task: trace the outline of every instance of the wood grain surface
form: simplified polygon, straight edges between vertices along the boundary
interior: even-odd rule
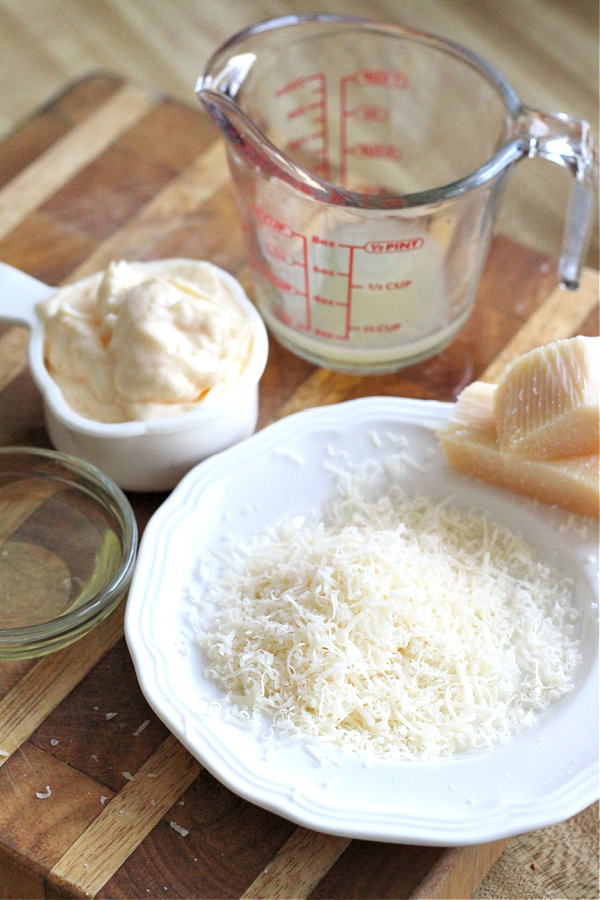
[[[77,644],[44,659],[0,664],[0,897],[197,898],[224,897],[403,898],[506,897],[509,882],[515,896],[597,897],[597,807],[542,832],[474,847],[448,849],[349,841],[305,830],[232,794],[190,757],[150,710],[140,691],[124,640],[121,608]],[[110,258],[147,259],[177,255],[209,259],[233,273],[252,292],[223,151],[215,131],[199,110],[105,74],[83,79],[11,134],[0,147],[0,222],[8,222],[0,239],[0,258],[51,284],[63,284],[104,265]],[[271,340],[269,362],[261,383],[259,428],[297,409],[378,394],[452,400],[473,378],[497,376],[497,364],[550,337],[598,333],[598,275],[588,270],[579,292],[557,291],[554,259],[501,236],[493,244],[473,316],[456,341],[438,356],[391,376],[357,377],[315,368]],[[39,396],[26,368],[26,330],[0,325],[0,444],[48,445]],[[141,530],[165,495],[130,495]],[[57,176],[57,145],[66,153]],[[502,866],[517,866],[511,883]],[[89,124],[100,122],[107,128],[101,133]]]

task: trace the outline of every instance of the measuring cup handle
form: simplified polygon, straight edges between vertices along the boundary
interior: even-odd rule
[[[579,286],[580,273],[589,245],[598,193],[598,151],[595,145],[589,123],[560,113],[552,114],[524,107],[524,124],[529,137],[529,157],[540,156],[565,166],[573,176],[563,236],[562,252],[559,262],[559,277],[563,286],[574,290]]]
[[[9,324],[22,325],[32,328],[36,321],[35,305],[50,296],[57,290],[7,264],[0,262],[0,320]]]

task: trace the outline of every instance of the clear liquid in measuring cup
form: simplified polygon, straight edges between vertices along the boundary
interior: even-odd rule
[[[0,629],[22,628],[47,622],[76,609],[96,594],[118,570],[122,552],[114,521],[85,490],[64,483],[59,479],[11,472],[0,474]]]
[[[272,185],[262,184],[251,212],[254,221],[249,232],[258,306],[272,333],[285,345],[319,365],[366,373],[389,371],[428,357],[450,341],[463,325],[469,311],[458,315],[447,287],[445,243],[449,238],[449,228],[433,230],[429,220],[352,213],[336,211],[334,221],[325,205],[318,211],[302,202],[288,202],[282,211]]]

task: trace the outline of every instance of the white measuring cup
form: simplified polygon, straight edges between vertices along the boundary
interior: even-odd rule
[[[340,370],[367,373],[393,371],[437,353],[454,338],[471,314],[502,190],[515,164],[524,157],[541,156],[565,166],[574,175],[558,274],[564,287],[575,288],[588,245],[597,191],[597,155],[588,124],[561,114],[549,114],[524,106],[510,85],[492,66],[456,44],[404,28],[339,15],[287,16],[254,26],[232,37],[211,57],[195,91],[224,134],[259,310],[274,336],[290,350],[315,363]]]

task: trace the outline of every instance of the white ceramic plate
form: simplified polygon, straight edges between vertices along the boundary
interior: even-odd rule
[[[376,396],[292,415],[203,463],[190,472],[151,519],[143,537],[126,613],[126,636],[144,695],[159,717],[199,761],[232,791],[307,828],[350,837],[442,846],[479,843],[534,830],[573,815],[598,797],[598,546],[596,526],[575,527],[571,516],[458,474],[445,465],[435,432],[451,411],[450,404]],[[583,662],[578,671],[575,689],[541,715],[534,726],[493,749],[426,761],[365,761],[336,751],[321,762],[299,741],[283,746],[265,742],[256,730],[245,730],[216,711],[221,690],[203,676],[203,663],[191,637],[189,589],[197,577],[199,559],[210,568],[212,553],[232,536],[246,540],[285,515],[306,513],[321,506],[333,487],[333,477],[322,463],[380,457],[397,451],[399,436],[409,440],[406,484],[436,500],[448,496],[464,510],[478,504],[491,510],[495,519],[524,534],[541,559],[574,579]]]

